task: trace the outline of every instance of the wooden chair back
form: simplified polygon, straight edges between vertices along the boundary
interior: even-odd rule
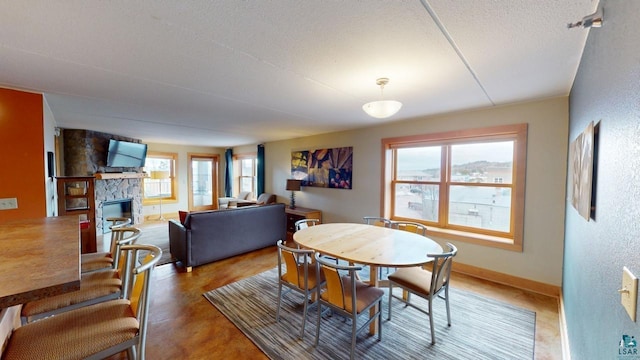
[[[368,216],[364,216],[366,217],[363,217],[364,222],[367,224],[384,227],[391,227],[391,220],[388,219],[383,217]]]
[[[427,254],[427,256],[433,258],[432,267],[431,271],[432,275],[430,287],[432,294],[438,293],[442,287],[448,283],[452,266],[453,258],[457,253],[457,249],[452,243],[447,243],[449,250],[448,252],[440,254]]]
[[[391,223],[391,227],[397,229],[401,230],[415,233],[424,236],[426,236],[427,228],[425,225],[419,223],[406,221],[394,221]]]

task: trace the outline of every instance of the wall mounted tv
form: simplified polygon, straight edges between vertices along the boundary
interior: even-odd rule
[[[121,141],[110,139],[109,142],[106,167],[144,167],[147,153],[147,145],[145,144],[136,143]]]

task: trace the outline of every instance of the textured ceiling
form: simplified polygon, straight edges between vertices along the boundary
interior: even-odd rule
[[[230,146],[272,141],[373,125],[384,120],[370,118],[360,109],[363,103],[381,98],[375,78],[390,77],[383,96],[405,104],[398,114],[384,121],[396,121],[447,112],[564,95],[570,91],[588,33],[586,29],[567,29],[566,25],[596,11],[597,0],[477,0],[315,1],[309,0],[215,1],[207,0],[173,1],[24,0],[0,2],[0,86],[44,93],[59,127],[95,130],[159,143]]]

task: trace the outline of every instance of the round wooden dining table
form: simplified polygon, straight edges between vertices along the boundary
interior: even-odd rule
[[[307,227],[294,233],[293,238],[296,243],[302,247],[315,250],[323,254],[342,259],[354,263],[373,266],[396,267],[404,267],[421,266],[433,260],[426,254],[440,254],[444,251],[438,243],[424,236],[411,232],[372,225],[353,223],[330,223]]]
[[[325,255],[342,259],[351,263],[361,264],[370,266],[370,275],[369,284],[379,287],[378,267],[409,267],[425,265],[433,260],[426,254],[440,254],[444,251],[439,244],[430,238],[411,232],[372,225],[353,223],[330,223],[313,226],[294,232],[293,239],[299,246],[317,251]],[[370,325],[370,333],[375,333],[376,329],[375,322]]]

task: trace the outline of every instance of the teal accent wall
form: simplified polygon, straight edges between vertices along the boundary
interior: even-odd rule
[[[636,276],[640,276],[640,27],[640,1],[604,0],[598,5],[604,9],[604,27],[591,29],[570,96],[570,109],[569,142],[573,141],[587,126],[589,121],[600,122],[599,143],[599,155],[597,161],[596,218],[589,221],[582,218],[567,199],[566,208],[565,241],[563,269],[563,296],[569,342],[572,359],[640,359],[640,357],[627,356],[619,344],[623,335],[635,336],[636,341],[640,340],[640,324],[630,319],[620,302],[620,296],[617,291],[621,286],[623,266],[627,266]],[[567,194],[571,194],[571,163],[569,165]],[[588,31],[585,29],[573,29],[567,31]]]

